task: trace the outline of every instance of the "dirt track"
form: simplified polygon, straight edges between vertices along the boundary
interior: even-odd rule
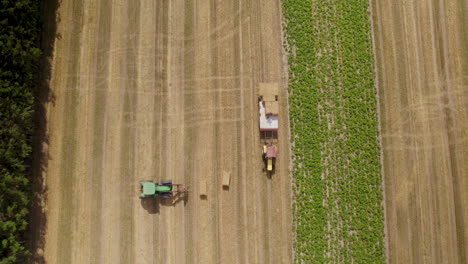
[[[466,1],[405,1],[401,0],[389,1],[372,1],[376,44],[383,152],[389,263],[468,263],[468,120],[468,84],[467,73],[468,59],[467,54]]]
[[[292,254],[289,163],[288,157],[286,95],[282,62],[279,5],[278,1],[256,0],[193,1],[177,0],[152,1],[108,0],[63,0],[58,9],[58,21],[50,84],[52,100],[47,104],[47,135],[50,141],[44,147],[49,159],[44,174],[47,191],[44,260],[48,263],[290,263]],[[281,100],[280,155],[277,173],[270,180],[261,171],[260,141],[258,135],[256,89],[259,82],[280,82],[282,89]],[[165,202],[158,201],[141,202],[138,196],[138,180],[170,179],[190,186],[189,197]],[[223,190],[220,183],[223,170],[231,173],[230,190]],[[207,200],[199,199],[198,187],[203,180],[208,184]]]

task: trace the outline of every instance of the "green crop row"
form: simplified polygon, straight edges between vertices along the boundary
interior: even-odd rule
[[[380,149],[378,139],[378,120],[376,106],[376,91],[374,82],[373,55],[370,32],[369,5],[367,0],[337,0],[333,1],[311,0],[283,0],[289,69],[289,95],[291,134],[293,145],[294,206],[293,204],[295,238],[294,249],[296,263],[385,263],[383,202],[381,178]]]

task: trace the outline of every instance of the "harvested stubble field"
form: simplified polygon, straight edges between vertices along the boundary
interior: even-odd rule
[[[282,64],[279,2],[263,0],[225,0],[219,1],[189,0],[136,1],[126,0],[62,0],[58,8],[55,47],[51,60],[50,99],[46,104],[47,138],[43,147],[45,189],[45,246],[34,251],[37,262],[58,263],[290,263],[292,255],[289,163],[285,75]],[[262,172],[256,91],[259,82],[278,82],[282,88],[280,93],[281,117],[279,145],[280,155],[276,172],[270,180]],[[171,179],[175,182],[188,184],[190,191],[188,197],[165,202],[159,200],[143,202],[138,198],[138,180]],[[231,173],[230,190],[223,190],[220,183],[223,170]],[[200,199],[198,190],[201,182],[207,182],[207,199]]]
[[[466,1],[461,0],[447,1],[424,0],[416,1],[393,0],[389,1],[380,1],[372,0],[372,4],[380,102],[381,130],[384,170],[386,217],[389,263],[444,263],[451,264],[468,262],[468,86],[467,68],[468,64],[467,42]]]

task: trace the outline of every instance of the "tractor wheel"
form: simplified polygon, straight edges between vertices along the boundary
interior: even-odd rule
[[[162,185],[171,185],[172,183],[172,181],[170,180],[161,180],[160,183]]]

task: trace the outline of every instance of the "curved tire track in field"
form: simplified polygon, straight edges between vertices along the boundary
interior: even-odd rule
[[[225,0],[219,1],[185,0],[141,1],[115,0],[91,1],[63,0],[59,9],[58,37],[55,42],[51,87],[57,98],[55,103],[48,104],[49,165],[46,172],[47,196],[47,222],[44,255],[48,263],[245,263],[291,262],[291,234],[290,181],[288,170],[287,108],[280,38],[279,3],[263,0]],[[281,82],[281,102],[282,130],[279,147],[281,151],[277,173],[270,180],[261,171],[261,164],[256,91],[259,82]],[[155,180],[168,179],[190,185],[189,199],[141,201],[138,197],[138,180]],[[223,171],[231,172],[230,190],[222,190],[221,179]],[[207,184],[207,199],[199,199],[199,189],[202,182]]]
[[[386,209],[387,255],[390,263],[466,263],[468,259],[468,213],[467,209],[468,201],[467,161],[468,123],[466,92],[467,83],[466,72],[468,61],[466,50],[467,40],[463,37],[466,30],[466,16],[463,12],[463,1],[399,1],[385,2],[372,0],[372,4],[379,87],[382,144],[384,171]]]

